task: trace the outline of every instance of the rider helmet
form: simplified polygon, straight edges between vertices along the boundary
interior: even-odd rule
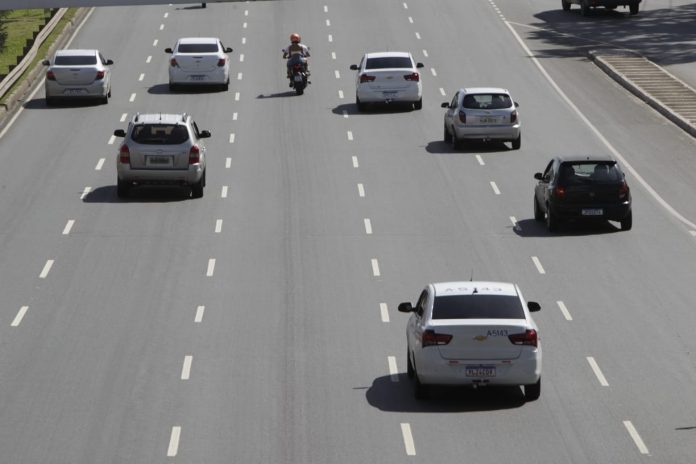
[[[297,33],[293,33],[290,35],[290,39],[291,43],[297,43],[301,42],[301,38],[299,34]]]

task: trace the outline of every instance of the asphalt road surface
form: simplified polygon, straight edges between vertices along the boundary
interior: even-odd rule
[[[692,463],[696,452],[696,297],[695,141],[621,88],[583,56],[587,37],[559,36],[560,22],[599,29],[613,19],[627,29],[636,18],[617,12],[590,20],[560,10],[560,0],[300,1],[103,8],[95,10],[70,46],[99,49],[113,61],[113,98],[108,105],[73,104],[47,108],[40,88],[0,142],[0,461],[14,464],[171,463],[347,464],[360,463]],[[405,374],[405,316],[395,311],[399,301],[414,301],[426,282],[470,279],[516,281],[528,299],[538,301],[544,364],[541,399],[526,404],[520,389],[437,390],[430,401],[416,402]],[[117,200],[115,163],[118,144],[110,135],[136,112],[187,112],[214,135],[208,142],[208,184],[203,199],[191,200],[179,189],[142,189],[127,200]],[[564,229],[553,236],[532,219],[533,174],[557,154],[613,154],[625,165],[634,200],[634,229],[622,233],[615,224]],[[457,153],[442,141],[442,108],[459,86],[506,86],[518,102],[523,129],[521,151],[502,145],[470,145]],[[423,64],[424,109],[380,108],[360,115],[354,104],[354,73],[348,69],[365,51],[408,50]],[[166,49],[179,37],[214,35],[233,48],[230,91],[168,91]],[[280,50],[295,30],[311,48],[312,83],[301,98],[288,89]],[[666,9],[676,2],[645,2],[646,11]]]

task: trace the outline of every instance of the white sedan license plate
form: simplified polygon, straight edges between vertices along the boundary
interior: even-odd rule
[[[493,124],[498,122],[497,118],[493,117],[481,117],[480,120],[481,123],[489,124]]]
[[[189,77],[191,77],[191,80],[197,81],[201,81],[205,79],[205,76],[203,75],[193,75]]]
[[[465,371],[465,375],[468,377],[474,377],[478,378],[489,377],[496,377],[496,370],[495,366],[466,366]]]
[[[80,95],[84,93],[85,92],[84,89],[67,89],[63,92],[67,95],[72,96]]]
[[[603,215],[603,209],[582,209],[581,214],[584,216],[599,216]]]
[[[147,156],[147,166],[165,167],[169,167],[172,165],[172,161],[171,157],[167,156]]]

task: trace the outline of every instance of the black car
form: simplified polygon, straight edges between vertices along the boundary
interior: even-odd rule
[[[544,172],[535,174],[534,178],[539,181],[535,188],[534,201],[534,218],[538,221],[545,221],[549,231],[556,231],[560,224],[567,221],[587,221],[608,220],[620,222],[621,230],[630,230],[632,226],[632,214],[630,190],[623,173],[615,159],[604,156],[556,157],[549,162]]]

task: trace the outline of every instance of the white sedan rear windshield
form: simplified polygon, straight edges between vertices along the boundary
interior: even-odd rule
[[[202,44],[179,44],[177,51],[179,53],[218,53],[218,45],[215,43],[208,44],[207,42]]]
[[[469,94],[464,97],[463,103],[463,107],[469,109],[498,109],[509,108],[513,106],[511,98],[505,94]]]
[[[89,55],[87,56],[57,56],[56,55],[54,65],[66,66],[92,65],[97,65],[97,59],[95,55]]]
[[[187,141],[189,137],[186,127],[181,125],[157,124],[142,124],[134,126],[131,136],[133,141],[140,144],[163,145],[174,145],[183,143]]]
[[[436,297],[434,302],[432,319],[525,319],[524,311],[518,296],[472,294],[474,295],[460,295]]]
[[[408,57],[382,57],[378,58],[367,58],[366,65],[365,69],[397,68],[406,68],[411,69],[413,66],[411,59]]]

